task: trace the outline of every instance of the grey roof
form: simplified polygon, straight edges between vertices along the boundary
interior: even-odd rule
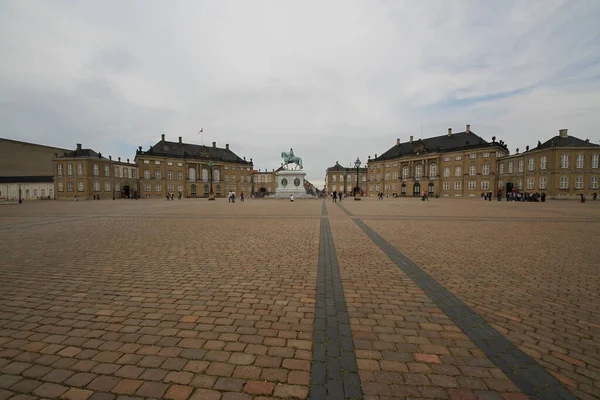
[[[165,141],[161,141],[158,142],[147,151],[138,151],[137,154],[152,155],[156,155],[169,157],[188,158],[194,158],[210,160],[219,160],[229,162],[252,164],[251,162],[243,159],[238,156],[229,149],[216,147],[184,143]]]
[[[336,164],[334,166],[327,168],[327,172],[334,171],[341,171],[356,172],[356,167],[344,167],[339,164],[336,160]],[[359,166],[359,172],[366,172],[368,168],[360,168]]]
[[[61,154],[59,152],[59,158],[97,158],[101,159],[106,160],[106,158],[100,155],[102,154],[90,149],[77,149],[70,151],[66,151]]]
[[[530,150],[538,150],[550,148],[555,147],[600,147],[600,145],[589,142],[589,140],[583,140],[573,136],[568,136],[564,137],[556,136]]]
[[[370,161],[379,161],[397,158],[404,156],[408,156],[416,154],[447,152],[465,149],[492,147],[496,146],[506,149],[506,147],[503,143],[495,142],[488,142],[476,134],[472,131],[468,132],[462,132],[416,140],[399,144],[394,146],[378,157]]]

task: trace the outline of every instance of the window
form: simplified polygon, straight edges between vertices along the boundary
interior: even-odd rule
[[[131,169],[131,178],[133,179],[137,178],[137,170],[135,169]]]
[[[462,160],[462,156],[458,155],[459,156],[455,156],[455,160],[458,161]]]
[[[78,174],[79,176],[83,176],[83,163],[78,163],[77,166]]]
[[[476,175],[476,165],[470,165],[469,170],[469,175],[473,176]]]
[[[534,178],[528,178],[527,181],[527,189],[530,190],[534,189]]]
[[[177,188],[178,192],[183,192],[183,184],[178,184]]]
[[[481,182],[481,189],[484,190],[489,190],[489,181],[485,180],[484,180],[482,181]]]
[[[517,182],[517,186],[518,190],[522,190],[523,188],[523,180],[521,179],[520,178]]]
[[[544,177],[540,177],[539,182],[539,188],[540,190],[544,190],[547,189],[547,177],[543,176]]]
[[[462,174],[462,170],[460,166],[456,166],[458,167],[455,167],[455,176],[461,176]]]
[[[159,170],[155,170],[154,173],[155,179],[161,179],[161,171]]]
[[[508,164],[508,173],[511,174],[513,173],[513,161],[509,161]]]
[[[482,167],[482,175],[489,175],[490,171],[489,164],[484,164]]]
[[[443,182],[443,190],[447,191],[450,190],[450,183],[448,182]]]
[[[366,175],[362,175],[362,181],[365,182],[366,182],[366,177],[367,179]]]
[[[64,187],[63,182],[58,182],[57,187],[58,187],[58,191],[61,192],[65,191],[64,190]]]
[[[402,179],[408,179],[409,173],[409,169],[406,165],[404,168],[403,166],[402,173]]]
[[[576,168],[584,168],[584,155],[582,154],[578,154],[576,160]]]
[[[84,182],[80,181],[78,183],[78,190],[79,192],[83,192],[84,190]]]
[[[340,174],[339,177],[339,182],[344,182],[344,176]]]
[[[540,161],[540,169],[544,170],[547,169],[547,156],[541,156]]]
[[[390,173],[388,172],[386,173],[385,174],[385,179],[388,180],[390,179]]]
[[[68,192],[73,192],[74,188],[73,186],[73,182],[72,181],[68,181],[67,184],[67,188]]]
[[[174,185],[172,184],[168,184],[168,189],[167,189],[170,193],[174,191]]]
[[[155,186],[155,190],[156,192],[160,192],[162,191],[162,187],[161,184],[156,184]]]
[[[110,168],[107,164],[104,168],[104,172],[105,176],[110,176]]]
[[[33,196],[37,198],[37,189],[33,189]]]
[[[98,164],[93,164],[93,174],[94,176],[98,176],[99,174],[99,168]]]
[[[499,181],[498,179],[498,188],[503,188],[504,184],[504,181],[500,179]]]
[[[490,153],[488,152],[484,152],[483,154],[483,158],[488,158],[490,157]]]
[[[429,177],[431,178],[435,178],[437,175],[437,165],[435,164],[431,164],[429,168],[430,169],[429,173]]]
[[[591,167],[594,168],[598,168],[599,166],[599,158],[600,158],[598,154],[594,154],[593,156],[592,154],[592,163]]]
[[[169,180],[173,180],[174,175],[173,172],[174,171],[168,171],[168,178]]]
[[[332,182],[335,182],[333,183],[337,182],[337,178],[336,175],[333,175],[332,178]],[[263,176],[260,177],[263,178]],[[263,182],[265,181],[263,180],[262,180]]]
[[[454,181],[454,190],[459,191],[457,190],[461,190],[461,183],[460,181],[456,181],[455,183]]]
[[[502,174],[500,175],[504,174],[504,163],[500,163],[499,166],[499,174]]]
[[[99,192],[100,190],[100,182],[98,181],[94,181],[93,185],[93,189],[95,192]]]
[[[217,168],[215,171],[214,169],[213,175],[213,179],[218,182],[220,179],[220,172]]]
[[[404,183],[401,187],[401,195],[405,196],[407,191],[406,185]]]
[[[565,169],[569,167],[569,156],[566,154],[561,154],[560,161],[560,167],[564,169]]]
[[[178,161],[177,166],[183,166],[183,165],[180,161],[179,163]]]
[[[123,168],[123,178],[129,178],[129,170],[127,168]]]
[[[378,192],[382,191],[381,190],[381,188],[380,184],[376,184],[375,186],[375,190]]]
[[[195,168],[191,167],[189,167],[188,172],[188,179],[192,181],[195,181],[196,179],[196,172]],[[202,171],[206,171],[206,169]],[[207,178],[206,180],[208,180]]]
[[[107,182],[104,185],[104,191],[106,192],[110,192],[111,190],[111,184]]]
[[[61,176],[63,175],[63,165],[61,164],[57,164],[57,167],[58,175]]]
[[[117,166],[116,165],[113,169],[113,176],[118,178],[119,176],[119,167]]]
[[[576,176],[575,181],[575,189],[583,189],[584,185],[584,180],[583,176]]]
[[[158,165],[162,162],[160,161],[156,160],[154,161],[155,165]]]
[[[475,159],[477,158],[477,154],[473,153],[469,155],[470,160],[471,159]]]
[[[598,189],[599,185],[598,182],[598,178],[597,176],[593,176],[592,178],[591,176],[590,187],[592,189]]]
[[[422,179],[423,169],[422,165],[417,165],[415,168],[415,179]]]
[[[471,190],[475,190],[476,188],[476,181],[469,181],[468,184],[468,189]]]
[[[560,189],[568,189],[568,177],[566,176],[561,176],[560,179]],[[562,156],[561,157],[562,159]]]
[[[173,164],[173,163],[169,161],[168,163],[167,161],[167,165],[169,166],[172,166]]]
[[[119,184],[117,182],[114,187],[114,190],[117,191],[117,192],[121,190],[121,188]]]
[[[53,189],[49,189],[49,195],[52,199],[53,197]]]
[[[444,161],[447,162],[449,162],[450,161],[450,157],[444,157]]]
[[[144,178],[146,179],[150,179],[150,171],[148,170],[144,170]]]
[[[524,172],[524,160],[520,159],[522,160],[518,160],[518,172]]]
[[[528,170],[530,171],[534,171],[535,165],[535,161],[533,157],[530,157],[528,161]]]
[[[144,164],[150,164],[150,161],[148,160],[144,160]]]
[[[209,173],[207,168],[203,168],[202,171],[202,181],[207,182],[208,182],[209,178]]]
[[[177,176],[179,177],[176,179],[180,180],[183,180],[183,172],[179,171]]]
[[[445,177],[449,177],[450,175],[450,168],[448,167],[444,167],[443,172],[443,176]]]
[[[145,192],[150,192],[151,190],[151,185],[149,184],[145,184],[144,188],[145,190]]]
[[[392,179],[397,180],[399,176],[399,172],[398,171],[394,171],[392,174]]]
[[[71,163],[68,163],[67,166],[67,174],[68,176],[72,176],[73,174],[73,167]]]

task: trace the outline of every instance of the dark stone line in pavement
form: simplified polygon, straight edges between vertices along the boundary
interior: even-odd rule
[[[550,400],[565,399],[576,399],[576,397],[538,363],[496,330],[484,319],[417,265],[359,219],[353,217],[354,221],[366,234],[392,261],[418,285],[487,356],[521,390],[532,399],[546,399]]]
[[[320,225],[320,235],[318,269],[313,344],[313,353],[311,369],[311,384],[309,396],[310,400],[341,399],[362,399],[363,395],[357,365],[355,352],[348,316],[331,229],[328,218],[322,218]],[[322,203],[322,215],[327,216],[326,202]]]

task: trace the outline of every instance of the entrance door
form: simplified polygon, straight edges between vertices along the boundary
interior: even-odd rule
[[[221,193],[221,185],[217,184],[219,185],[216,185],[216,194],[218,197]]]
[[[124,185],[122,189],[123,195],[125,198],[129,198],[131,194],[131,190],[129,185]]]
[[[196,197],[196,186],[197,185],[193,184],[191,186],[191,195],[192,197]]]
[[[434,195],[434,185],[433,183],[429,183],[428,188],[428,194],[432,196]]]
[[[506,185],[506,192],[507,194],[512,192],[514,187],[514,184],[512,182],[508,182]]]
[[[416,182],[413,188],[413,195],[418,197],[419,195],[420,197],[420,190],[421,192],[420,184]]]

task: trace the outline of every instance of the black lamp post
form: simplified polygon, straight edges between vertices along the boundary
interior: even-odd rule
[[[361,198],[356,195],[360,192],[359,179],[359,168],[361,164],[361,162],[358,157],[357,158],[354,164],[356,168],[356,183],[354,200],[361,200]]]
[[[22,202],[22,194],[21,185],[19,185],[18,188],[18,194],[19,204],[23,203]]]
[[[214,163],[211,161],[210,160],[208,164],[210,171],[210,192],[208,200],[210,201],[214,201],[215,200],[214,196],[213,187],[213,171]]]

